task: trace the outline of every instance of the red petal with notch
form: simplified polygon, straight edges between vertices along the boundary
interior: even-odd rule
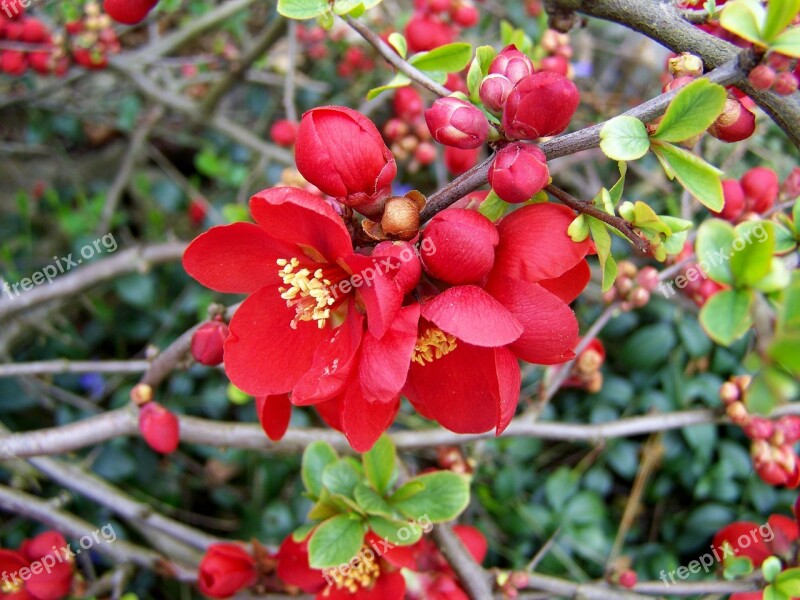
[[[539,282],[541,286],[560,298],[568,304],[577,298],[583,291],[590,280],[591,276],[591,272],[587,260],[581,260],[577,265],[559,277],[553,279],[543,280]]]
[[[338,257],[352,253],[352,242],[344,222],[330,205],[318,196],[297,188],[289,187],[276,187],[259,192],[250,199],[250,210],[254,219],[275,237],[283,242],[296,244],[306,249],[314,249],[308,255],[322,263],[319,256],[314,256],[314,250],[323,256],[325,262],[335,262]]]
[[[380,339],[386,332],[395,318],[402,304],[404,295],[394,278],[399,270],[395,270],[390,274],[379,265],[378,259],[356,254],[352,254],[341,259],[339,263],[352,274],[348,280],[357,292],[367,312],[367,323],[370,333],[375,337]]]
[[[576,266],[589,252],[590,246],[588,239],[579,243],[573,242],[566,232],[575,215],[570,209],[562,205],[546,203],[525,206],[507,215],[497,225],[500,238],[495,257],[495,263],[490,278],[499,280],[520,279],[534,283],[547,279],[557,278]]]
[[[519,364],[514,354],[507,348],[496,348],[495,353],[499,398],[497,406],[497,420],[495,430],[496,435],[500,435],[509,425],[515,414],[519,399],[521,383],[521,374]]]
[[[268,438],[273,441],[279,441],[284,435],[290,422],[292,405],[287,394],[274,395],[258,397],[255,399],[258,418],[261,425]]]
[[[199,236],[188,245],[183,257],[183,266],[187,273],[207,288],[226,293],[251,293],[264,286],[268,285],[277,287],[281,282],[276,263],[277,258],[291,258],[287,254],[297,253],[297,247],[279,241],[268,234],[265,229],[255,224],[242,222],[214,227]]]
[[[266,396],[289,392],[310,367],[316,347],[332,333],[329,327],[319,328],[316,321],[301,321],[294,330],[290,324],[295,315],[294,309],[288,307],[276,288],[269,287],[256,291],[243,302],[234,315],[229,326],[229,335],[224,345],[225,369],[228,376],[236,386],[253,396]]]
[[[334,330],[331,337],[320,344],[317,348],[310,367],[294,387],[292,393],[292,403],[298,406],[304,406],[326,401],[340,394],[350,379],[356,360],[364,329],[362,316],[352,303],[348,307],[347,316],[343,324]]]
[[[481,288],[472,285],[450,287],[423,304],[421,312],[422,316],[436,325],[443,331],[475,346],[494,347],[506,345],[519,338],[523,330],[522,326],[506,308]]]
[[[541,285],[517,280],[513,285],[495,285],[488,290],[523,326],[524,330],[521,336],[508,347],[520,359],[535,364],[560,364],[574,357],[574,349],[579,339],[579,330],[577,320],[573,312],[563,300],[544,289]]]
[[[363,339],[359,367],[359,378],[364,398],[369,402],[394,402],[402,389],[406,380],[411,361],[411,357],[418,335],[418,328],[420,309],[418,304],[413,304],[400,310],[385,335],[379,339],[366,331]]]
[[[516,369],[515,382],[508,377],[509,361],[501,359],[503,398],[498,380],[497,349],[474,346],[458,339],[456,349],[426,365],[412,363],[404,392],[420,413],[431,416],[444,427],[457,433],[481,433],[501,427],[500,415],[509,415],[512,402],[508,400],[516,388],[517,396],[512,403],[517,402],[520,377],[518,365]]]

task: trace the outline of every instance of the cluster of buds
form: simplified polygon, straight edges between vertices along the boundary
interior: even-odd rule
[[[105,11],[114,21],[127,25],[133,25],[139,23],[144,20],[151,10],[158,4],[158,0],[104,0],[103,7]]]
[[[496,587],[501,591],[503,598],[513,599],[518,597],[520,591],[528,587],[530,580],[528,573],[524,571],[502,571],[498,570],[496,574]]]
[[[24,7],[19,0],[13,0],[9,3],[5,3],[0,14],[0,40],[14,43],[20,49],[7,49],[0,51],[0,72],[13,76],[21,76],[30,68],[43,75],[54,74],[63,76],[69,65],[69,60],[64,49],[63,36],[54,33],[41,21],[26,14]]]
[[[173,453],[177,448],[180,436],[178,418],[166,408],[153,400],[154,392],[152,386],[144,383],[140,383],[133,387],[130,393],[130,398],[133,403],[140,408],[139,417],[139,430],[146,443],[155,451],[164,454]]]
[[[111,18],[106,14],[101,12],[99,5],[95,2],[89,2],[84,6],[85,16],[80,20],[67,24],[67,30],[71,37],[71,53],[76,63],[88,69],[104,69],[108,63],[108,55],[118,53],[121,47],[112,25]]]
[[[599,339],[593,338],[589,344],[575,359],[571,368],[570,375],[561,386],[566,387],[583,389],[591,393],[595,393],[599,392],[603,384],[603,377],[601,368],[605,361],[606,353],[604,346]]]
[[[794,448],[795,444],[800,440],[800,416],[786,415],[771,419],[750,414],[744,401],[751,379],[749,375],[732,377],[720,387],[720,397],[726,407],[726,413],[732,422],[740,427],[751,441],[751,452],[754,468],[762,480],[771,485],[782,485],[793,489],[800,484],[800,460]]]
[[[748,220],[766,212],[773,208],[778,197],[780,189],[779,178],[775,171],[766,167],[755,167],[746,172],[739,180],[722,180],[725,203],[722,211],[713,213],[716,216],[734,223],[740,220]]]
[[[762,91],[772,90],[779,95],[790,95],[797,91],[800,78],[800,65],[791,57],[773,52],[768,55],[765,62],[757,66],[749,73],[748,80],[755,89]]]
[[[415,0],[415,11],[404,30],[410,52],[428,51],[453,42],[458,38],[462,28],[474,27],[479,22],[479,12],[471,0]]]
[[[473,474],[476,464],[475,459],[465,456],[462,448],[458,446],[440,446],[436,448],[437,463],[440,468],[452,471],[461,474]]]
[[[638,578],[636,573],[632,568],[632,562],[630,556],[621,556],[615,560],[607,571],[606,578],[609,583],[628,589],[632,589],[636,585]]]
[[[303,47],[302,55],[316,61],[326,58],[328,55],[328,49],[325,42],[327,37],[324,29],[318,25],[312,26],[305,25],[304,23],[297,23],[297,39]]]
[[[417,90],[409,86],[397,90],[394,96],[392,106],[394,116],[383,125],[383,136],[389,144],[393,154],[398,161],[405,163],[408,172],[413,173],[435,161],[436,157],[436,150],[431,141],[431,135],[423,119],[424,101]]]
[[[607,302],[621,301],[620,309],[627,311],[645,306],[649,302],[652,291],[659,286],[659,277],[657,269],[651,266],[646,266],[640,269],[631,261],[623,260],[618,263],[618,273],[613,287],[603,294],[603,298]]]
[[[355,45],[350,45],[345,51],[342,58],[337,65],[337,73],[344,78],[350,78],[373,71],[375,67],[375,62],[363,46]]]
[[[551,71],[572,78],[573,76],[573,70],[570,61],[573,55],[573,51],[568,35],[557,31],[553,29],[548,29],[543,34],[540,45],[542,50],[546,53],[538,62],[538,68],[542,71]]]

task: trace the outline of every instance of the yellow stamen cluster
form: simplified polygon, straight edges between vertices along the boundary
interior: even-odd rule
[[[295,271],[300,264],[297,258],[278,259],[277,264],[280,268],[278,272],[283,281],[288,287],[280,287],[281,297],[286,300],[287,306],[296,308],[296,315],[290,326],[295,329],[300,321],[317,321],[320,329],[324,327],[326,321],[330,316],[330,307],[336,300],[331,296],[327,286],[332,283],[325,278],[322,269],[317,269],[313,274],[310,270],[305,268]]]
[[[22,589],[21,583],[16,585],[8,581],[0,581],[0,593],[5,594],[12,594],[17,592]]]
[[[380,575],[380,568],[376,560],[367,560],[361,559],[354,567],[352,566],[343,573],[336,569],[331,570],[330,575],[337,589],[345,589],[352,594],[358,593],[359,589],[369,588],[373,585]],[[325,590],[324,595],[330,595],[330,587]]]
[[[429,327],[425,331],[418,339],[415,345],[412,355],[412,360],[423,366],[446,355],[457,347],[456,338],[434,327]]]

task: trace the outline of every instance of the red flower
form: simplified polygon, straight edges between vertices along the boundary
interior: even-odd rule
[[[305,179],[330,196],[368,216],[381,215],[384,200],[391,195],[391,184],[397,172],[396,164],[391,152],[384,143],[379,131],[371,121],[356,111],[345,107],[329,106],[312,109],[303,115],[297,134],[295,154],[297,168]]]
[[[67,542],[61,534],[55,531],[47,531],[22,543],[18,551],[4,550],[0,549],[0,590],[4,599],[15,600],[59,600],[69,595],[72,586],[73,566],[69,560],[64,562],[63,549],[67,547]]]
[[[555,135],[566,129],[579,104],[579,93],[574,83],[562,75],[550,72],[539,72],[528,76],[519,81],[508,96],[503,115],[503,127],[508,138],[534,140],[540,137]]]
[[[307,405],[331,402],[330,406],[317,408],[328,415],[335,409],[338,423],[356,450],[366,451],[394,419],[416,334],[417,306],[400,309],[403,293],[395,278],[399,261],[391,258],[373,258],[354,253],[347,228],[331,206],[319,197],[295,188],[275,188],[259,193],[251,199],[251,211],[258,224],[240,223],[216,227],[195,239],[184,254],[185,270],[206,286],[221,292],[250,294],[232,318],[224,348],[225,371],[236,386],[257,397],[273,396],[292,392],[292,404]]]
[[[758,568],[770,556],[786,556],[790,553],[792,544],[798,539],[798,525],[794,519],[782,515],[774,514],[768,518],[767,524],[759,525],[753,522],[736,522],[728,525],[716,533],[713,539],[713,546],[719,550],[720,555],[725,544],[730,544],[735,556],[749,558],[752,562],[754,567]]]
[[[296,586],[306,593],[316,593],[316,600],[402,600],[405,594],[406,586],[404,578],[397,567],[402,565],[394,565],[390,556],[398,552],[403,555],[404,547],[395,548],[383,553],[376,552],[371,548],[380,548],[381,539],[370,532],[366,537],[367,544],[358,556],[358,561],[354,558],[347,569],[333,569],[326,571],[310,568],[309,563],[307,541],[295,542],[290,534],[284,541],[278,552],[277,574],[281,580],[290,585]]]
[[[226,598],[255,583],[257,575],[255,559],[239,546],[231,543],[218,543],[210,545],[199,566],[198,586],[201,592],[213,598]]]
[[[520,372],[517,359],[538,364],[556,364],[571,359],[578,339],[578,322],[568,305],[588,283],[590,273],[584,258],[590,247],[588,242],[574,243],[565,232],[575,215],[567,207],[551,204],[528,205],[508,215],[497,226],[500,240],[486,287],[465,284],[422,299],[419,332],[404,393],[421,414],[458,433],[477,433],[494,429],[499,436],[515,413],[520,387]]]

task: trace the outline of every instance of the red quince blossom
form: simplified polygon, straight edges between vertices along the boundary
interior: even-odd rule
[[[277,571],[278,577],[287,584],[300,588],[303,592],[316,594],[316,600],[401,600],[405,597],[406,587],[405,579],[399,569],[408,564],[408,547],[391,547],[372,532],[368,532],[365,545],[358,561],[352,561],[352,566],[345,573],[335,568],[327,572],[309,567],[308,541],[295,542],[290,534],[279,547]]]
[[[377,216],[381,214],[384,202],[391,194],[391,184],[397,172],[396,162],[391,152],[384,142],[378,129],[369,119],[352,109],[338,106],[327,106],[310,110],[303,115],[297,133],[295,152],[297,169],[305,179],[324,193],[367,216]]]
[[[240,546],[232,543],[218,543],[210,545],[203,558],[198,569],[198,586],[202,593],[213,598],[226,598],[255,583],[257,576],[256,563],[253,557]]]
[[[0,597],[10,600],[59,600],[68,596],[72,587],[73,571],[73,563],[68,559],[64,560],[63,549],[67,547],[67,542],[61,534],[55,531],[47,531],[33,538],[24,540],[17,551],[0,549]],[[21,568],[29,571],[20,573]],[[38,566],[33,570],[34,563]]]
[[[562,75],[551,72],[538,72],[523,78],[515,86],[508,97],[503,114],[503,126],[506,136],[511,139],[523,139],[532,140],[560,133],[566,129],[579,104],[579,92],[574,83]]]
[[[731,523],[717,532],[713,539],[713,547],[720,548],[729,543],[737,557],[746,557],[752,561],[754,568],[758,568],[770,556],[786,556],[790,551],[794,542],[798,539],[798,524],[794,519],[783,515],[773,514],[768,519],[766,525],[746,521]]]
[[[569,305],[588,283],[590,274],[585,258],[591,247],[589,242],[574,243],[566,233],[574,214],[567,207],[551,204],[535,204],[514,211],[498,223],[499,242],[486,285],[459,285],[440,292],[434,287],[426,294],[422,291],[419,332],[404,393],[421,414],[458,433],[477,433],[494,429],[498,435],[507,427],[516,409],[520,386],[520,371],[517,359],[538,364],[557,364],[573,358],[578,338],[578,323]]]

